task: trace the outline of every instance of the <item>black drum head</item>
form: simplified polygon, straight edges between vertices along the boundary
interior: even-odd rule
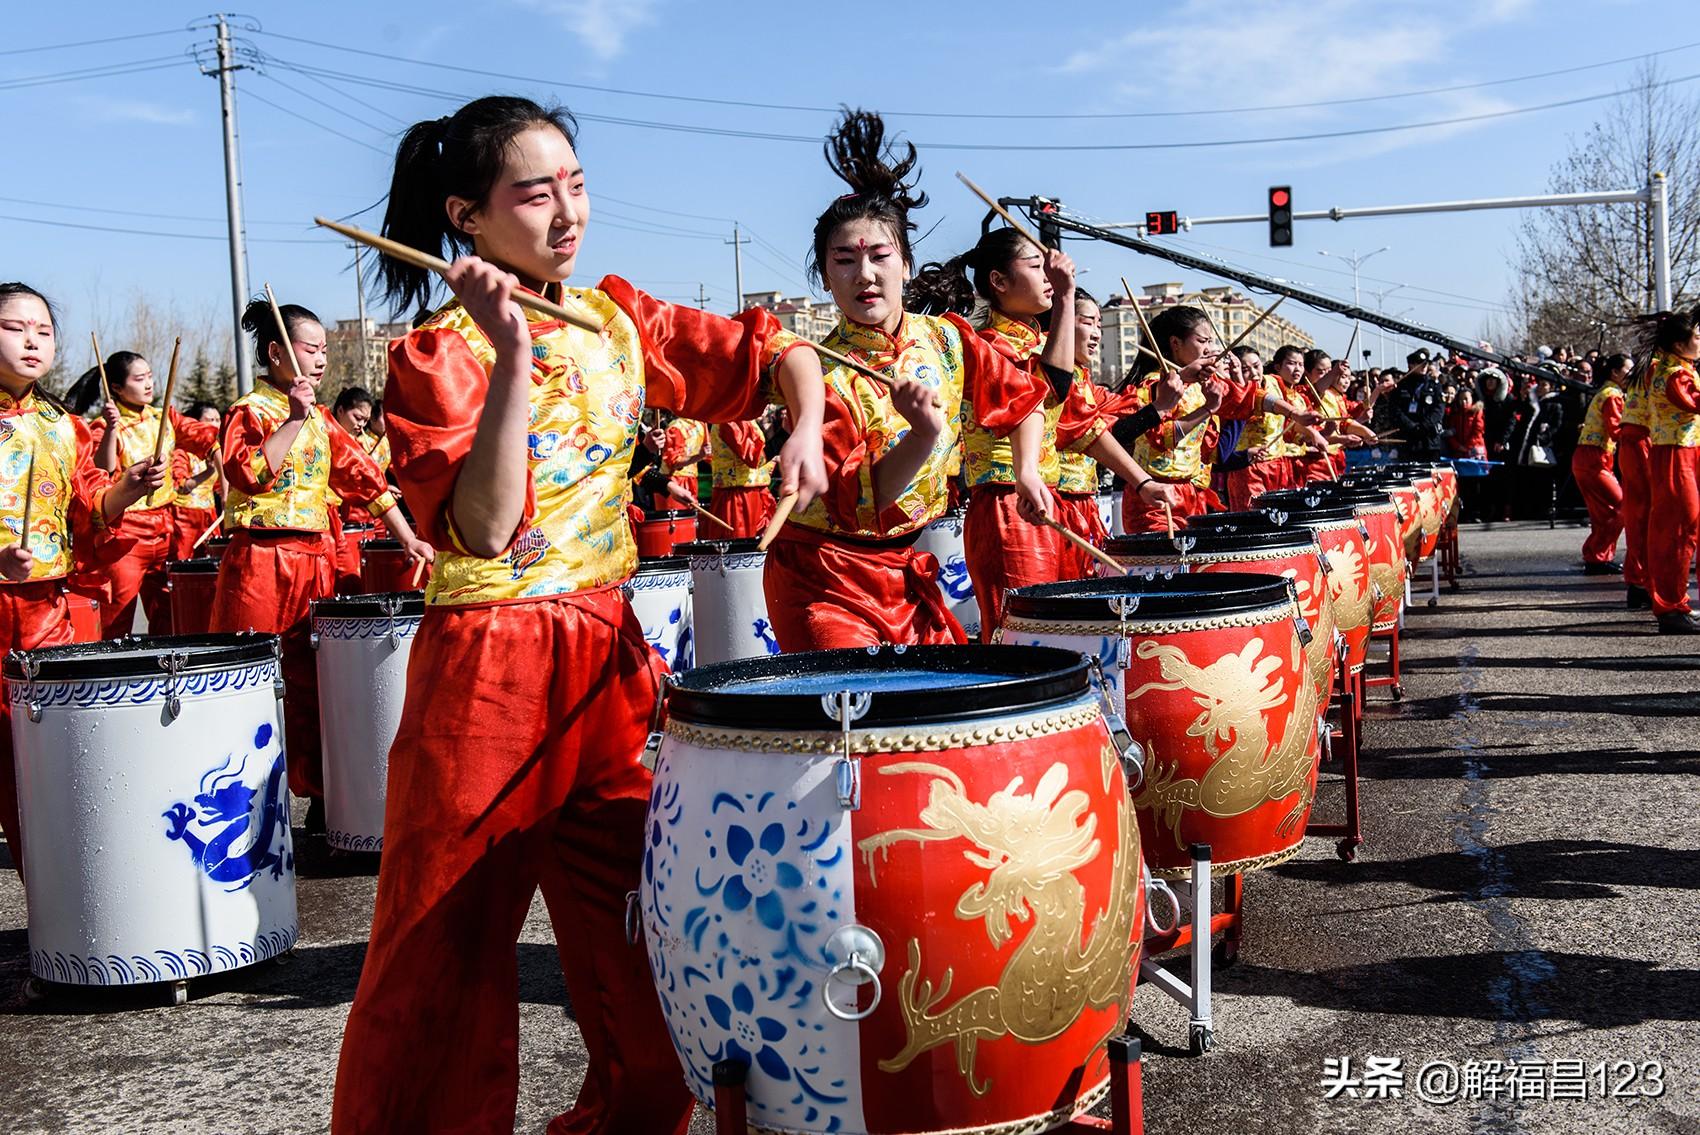
[[[1128,613],[1128,621],[1141,623],[1159,619],[1207,617],[1257,611],[1291,600],[1289,580],[1277,575],[1247,572],[1198,572],[1146,577],[1135,575],[1044,584],[1011,590],[1006,597],[1006,611],[1011,620],[1070,622],[1114,622],[1121,617],[1114,603],[1134,596],[1139,605]]]
[[[314,617],[351,619],[395,618],[422,618],[425,608],[423,591],[407,591],[343,596],[313,601],[312,613]]]

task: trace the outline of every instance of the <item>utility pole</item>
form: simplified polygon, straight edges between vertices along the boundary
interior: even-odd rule
[[[698,308],[705,311],[708,298],[706,294],[705,285],[699,281],[699,294],[697,298]]]
[[[359,329],[358,346],[360,358],[360,371],[363,385],[368,391],[372,390],[370,363],[370,355],[367,338],[367,316],[362,277],[362,245],[352,243],[348,245],[354,252],[354,271],[356,286]]]
[[[741,238],[739,224],[734,221],[734,234],[732,239],[722,243],[730,244],[734,247],[735,297],[733,315],[742,310],[744,302],[743,280],[741,262],[741,246],[750,242],[750,238]]]
[[[238,396],[248,394],[253,388],[252,362],[240,324],[249,294],[246,271],[245,235],[242,219],[234,75],[243,66],[232,62],[229,26],[223,13],[217,15],[217,67],[213,73],[218,76],[223,130],[224,163],[233,313],[233,328]]]

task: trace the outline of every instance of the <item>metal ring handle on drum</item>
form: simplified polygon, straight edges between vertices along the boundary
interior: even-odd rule
[[[624,925],[625,938],[628,946],[636,946],[641,933],[641,922],[640,891],[634,890],[627,892]]]
[[[1163,879],[1148,876],[1145,884],[1147,895],[1146,923],[1153,933],[1162,934],[1171,933],[1177,929],[1181,920],[1181,910],[1178,897]],[[1153,914],[1154,906],[1151,901],[1151,894],[1158,891],[1167,898],[1174,916],[1173,920],[1168,927],[1163,927],[1158,924]]]
[[[864,960],[859,952],[852,952],[846,960],[835,965],[822,984],[822,1002],[829,1013],[841,1020],[848,1022],[857,1022],[870,1016],[878,1007],[882,998],[883,988],[876,970]],[[846,972],[863,975],[864,980],[853,980],[849,983],[856,987],[869,983],[873,984],[873,995],[866,1009],[845,1011],[832,1000],[831,991],[833,980]]]

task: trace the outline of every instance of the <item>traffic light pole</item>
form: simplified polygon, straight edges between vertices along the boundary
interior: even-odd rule
[[[1294,211],[1293,220],[1343,220],[1355,218],[1500,209],[1513,209],[1629,203],[1643,203],[1651,208],[1653,236],[1654,302],[1659,311],[1669,310],[1672,302],[1670,275],[1671,259],[1668,214],[1668,184],[1664,173],[1655,173],[1643,189],[1480,199],[1398,205],[1340,208],[1316,211]],[[1267,223],[1267,214],[1245,214],[1211,217],[1181,217],[1180,226],[1184,232],[1198,225]],[[1144,236],[1146,227],[1143,222],[1119,222],[1100,226],[1106,230],[1133,230]]]
[[[1000,204],[1020,207],[1058,231],[1103,241],[1188,268],[1227,279],[1259,291],[1286,296],[1317,310],[1331,312],[1420,341],[1437,344],[1463,356],[1485,360],[1503,368],[1589,392],[1589,384],[1570,379],[1551,369],[1513,361],[1507,356],[1425,326],[1391,318],[1361,306],[1169,246],[1155,243],[1105,225],[1096,225],[1071,217],[1054,198],[1029,198],[1000,198]]]

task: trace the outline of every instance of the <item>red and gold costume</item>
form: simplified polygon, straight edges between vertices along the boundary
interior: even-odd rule
[[[224,523],[231,541],[221,560],[210,622],[211,632],[256,631],[281,635],[285,737],[290,790],[301,797],[323,796],[316,665],[310,642],[310,602],[335,595],[336,545],[333,498],[355,500],[383,513],[396,503],[376,465],[322,405],[306,416],[281,468],[272,468],[261,446],[290,419],[290,400],[283,391],[264,379],[232,407],[223,424],[223,470],[229,488]]]
[[[1624,393],[1616,384],[1608,380],[1599,387],[1589,404],[1572,458],[1572,476],[1589,512],[1590,533],[1583,546],[1582,557],[1585,564],[1607,564],[1614,560],[1618,538],[1624,526],[1620,513],[1624,494],[1613,468],[1624,411]]]
[[[171,625],[167,567],[176,546],[176,524],[172,507],[176,490],[169,478],[158,490],[129,506],[118,526],[121,536],[132,543],[125,556],[100,570],[98,584],[92,574],[79,579],[79,588],[101,598],[102,634],[108,640],[131,632],[139,598],[152,634],[169,634]],[[137,411],[119,402],[118,470],[152,459],[158,434],[162,427],[167,435],[160,455],[170,470],[175,452],[181,450],[205,460],[218,445],[218,430],[213,425],[188,418],[172,407],[165,414],[150,405]],[[95,447],[99,448],[107,428],[103,418],[89,426]]]
[[[1617,461],[1622,497],[1618,516],[1623,526],[1624,544],[1623,578],[1627,586],[1648,590],[1647,553],[1649,510],[1652,498],[1650,455],[1649,400],[1646,386],[1651,374],[1650,368],[1639,381],[1632,381],[1625,390],[1617,444]]]
[[[706,423],[685,418],[676,418],[665,432],[666,437],[661,456],[664,466],[670,471],[672,484],[687,493],[691,500],[698,500],[700,480],[698,466],[704,455],[709,453],[709,432]]]
[[[1256,498],[1264,493],[1297,486],[1295,460],[1303,451],[1285,439],[1287,421],[1282,414],[1260,409],[1247,420],[1236,444],[1236,450],[1249,456],[1260,451],[1263,457],[1250,459],[1245,466],[1231,469],[1226,474],[1228,508],[1238,511],[1249,509]],[[1264,396],[1287,397],[1287,393],[1277,374],[1264,373],[1257,382],[1242,384],[1255,388],[1260,407]]]
[[[65,593],[72,566],[93,567],[99,560],[115,558],[125,550],[124,538],[103,520],[102,499],[113,478],[94,464],[92,435],[82,420],[31,388],[20,399],[0,390],[0,533],[8,543],[24,539],[34,559],[29,580],[16,583],[0,579],[0,653],[69,644],[75,640]],[[10,715],[10,699],[0,687],[0,822],[14,865],[22,866]],[[25,487],[30,483],[32,454],[34,494],[28,534],[22,533]]]
[[[794,513],[769,551],[763,582],[776,639],[783,651],[895,644],[962,643],[966,637],[935,584],[939,566],[934,556],[913,549],[921,529],[944,513],[949,500],[948,471],[960,449],[957,434],[970,419],[995,436],[1006,436],[1043,403],[1045,386],[1010,363],[958,316],[934,317],[905,313],[896,334],[842,319],[825,344],[881,372],[919,381],[937,392],[946,424],[917,474],[888,507],[876,509],[873,466],[908,433],[909,425],[894,409],[885,386],[841,366],[826,370],[827,396],[823,441],[830,480],[829,491],[807,509]]]
[[[1097,461],[1086,453],[1073,449],[1058,452],[1059,471],[1056,484],[1055,505],[1059,523],[1094,546],[1101,547],[1108,536],[1097,500],[1099,469]],[[1072,396],[1077,397],[1082,408],[1098,416],[1098,421],[1104,425],[1113,420],[1120,402],[1117,395],[1092,381],[1085,367],[1076,367]],[[1096,574],[1096,561],[1071,543],[1064,541],[1060,550],[1063,564],[1062,577],[1066,579],[1085,578]]]
[[[361,541],[370,536],[381,537],[387,534],[384,525],[366,508],[351,501],[343,500],[332,492],[333,513],[332,524],[337,550],[336,588],[339,594],[359,594],[362,590],[362,562]],[[363,431],[354,438],[387,478],[392,461],[388,439]],[[365,526],[373,526],[373,531],[368,532]]]
[[[216,473],[186,489],[175,489],[171,504],[173,531],[171,559],[185,560],[196,556],[195,541],[220,518]],[[189,484],[209,468],[209,462],[192,454],[183,448],[176,448],[171,461],[170,483],[175,486]]]
[[[963,431],[964,467],[970,498],[964,522],[964,553],[981,615],[981,639],[989,643],[1002,622],[1004,595],[1009,589],[1072,578],[1076,561],[1071,547],[1054,528],[1034,525],[1019,514],[1013,442],[969,420]],[[1060,481],[1060,449],[1080,451],[1101,436],[1107,424],[1079,388],[1079,372],[1062,402],[1052,397],[1038,360],[1046,339],[1035,327],[994,310],[979,335],[1001,356],[1028,373],[1046,395],[1038,472],[1043,483],[1054,489]]]
[[[776,502],[770,487],[776,462],[766,458],[767,440],[757,420],[716,425],[710,431],[712,458],[712,489],[709,511],[731,525],[735,538],[759,537],[775,513]]]
[[[576,1106],[549,1126],[551,1132],[683,1133],[691,1107],[661,1014],[644,950],[624,938],[625,894],[639,884],[650,777],[639,761],[662,674],[619,587],[638,567],[628,518],[628,469],[646,402],[706,421],[748,420],[767,401],[762,378],[797,341],[760,308],[731,320],[661,303],[610,276],[594,289],[568,289],[570,303],[607,323],[600,336],[528,313],[533,346],[527,489],[523,516],[503,553],[488,559],[467,550],[451,510],[457,481],[473,443],[496,352],[457,301],[391,345],[386,407],[397,478],[438,557],[411,656],[407,697],[392,754],[381,869],[370,946],[344,1036],[332,1121],[333,1133],[511,1130],[519,1081],[515,942],[526,911],[541,885],[589,1062]]]
[[[1309,452],[1306,445],[1290,440],[1287,443],[1291,455],[1293,488],[1316,482],[1334,479],[1345,470],[1345,447],[1339,441],[1329,440],[1324,451],[1320,453]],[[1310,405],[1320,416],[1332,420],[1331,424],[1338,426],[1341,421],[1352,416],[1357,408],[1339,390],[1329,389],[1320,393],[1320,397],[1300,398],[1301,404]],[[1289,435],[1298,427],[1289,424],[1287,428]]]
[[[1206,415],[1188,425],[1181,420],[1204,408],[1206,397],[1201,385],[1189,384],[1180,401],[1162,423],[1142,434],[1133,452],[1134,460],[1156,480],[1174,486],[1177,500],[1170,508],[1176,527],[1184,527],[1184,519],[1221,506],[1221,501],[1208,486],[1210,470],[1203,453],[1217,433],[1213,418],[1247,422],[1262,409],[1263,387],[1257,383],[1223,383],[1223,400],[1214,415]],[[1168,518],[1161,505],[1150,505],[1130,486],[1124,488],[1122,507],[1124,529],[1130,533],[1166,530]],[[1130,409],[1151,403],[1158,375],[1148,373],[1131,392]]]
[[[1653,369],[1646,394],[1651,496],[1647,537],[1646,566],[1654,615],[1690,612],[1689,586],[1700,523],[1700,386],[1693,361],[1661,353],[1653,357]]]

